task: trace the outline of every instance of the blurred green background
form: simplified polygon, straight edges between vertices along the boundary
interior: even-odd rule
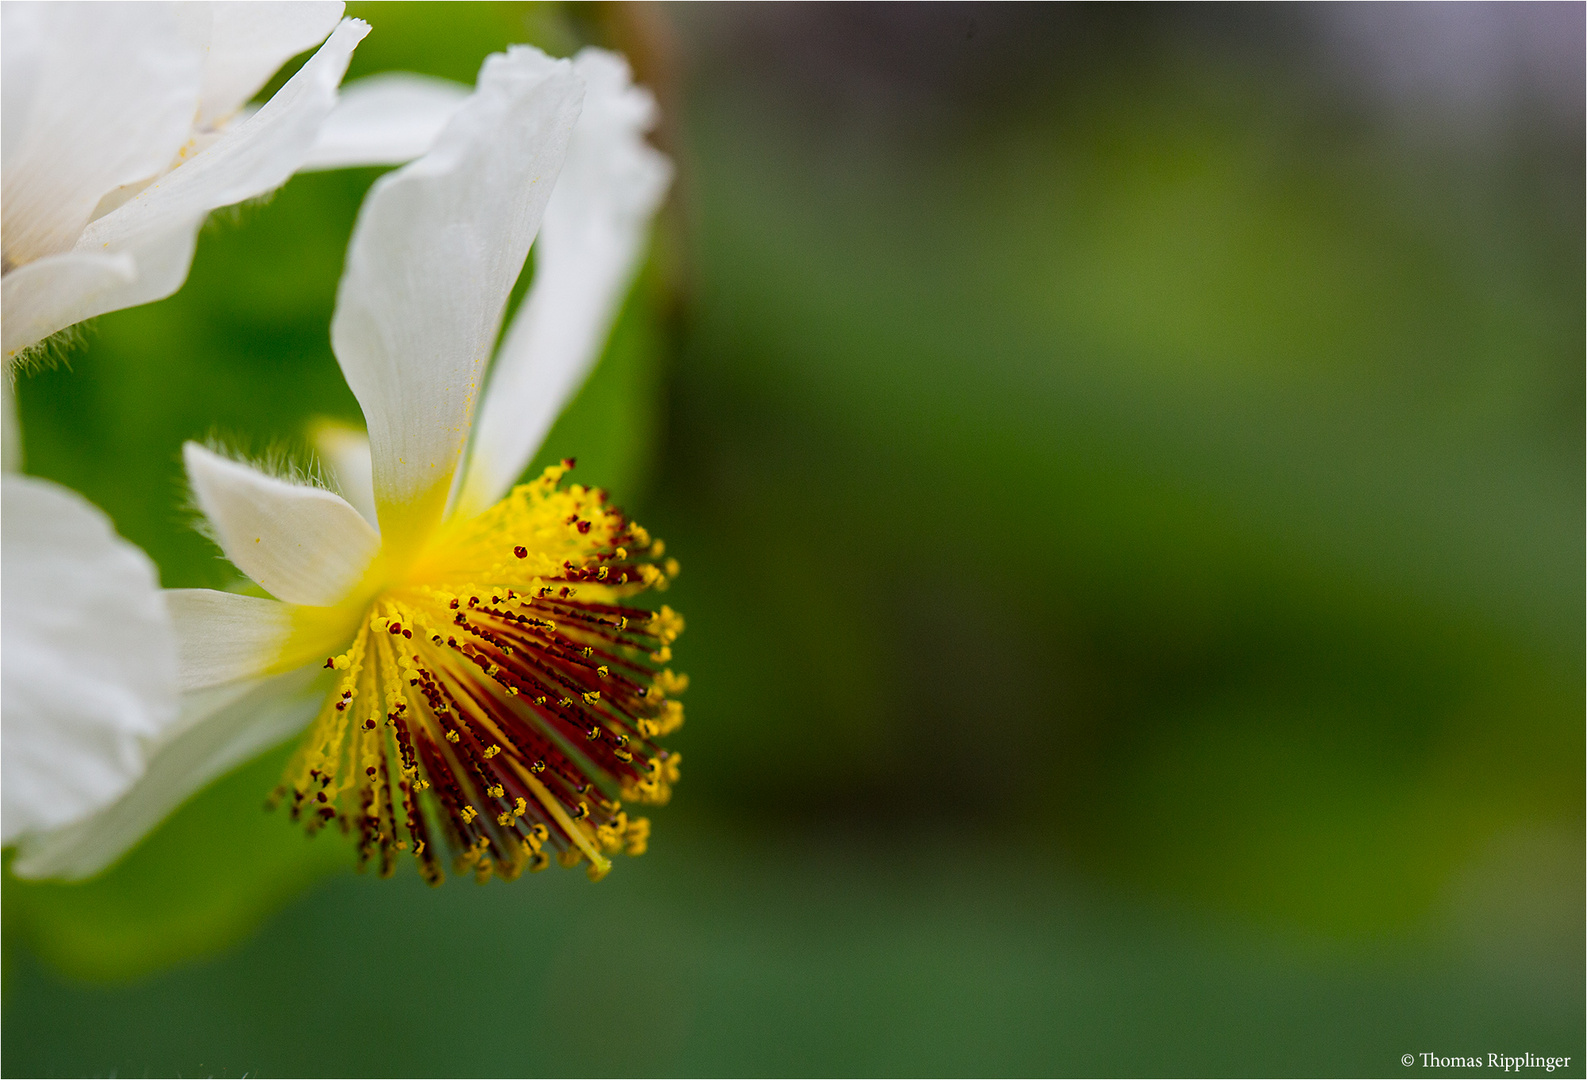
[[[565,55],[588,41],[623,48],[661,98],[680,176],[647,265],[597,373],[551,435],[544,458],[577,454],[583,480],[610,488],[684,563],[670,600],[689,620],[678,658],[691,677],[683,781],[646,854],[594,886],[570,872],[481,887],[353,876],[349,851],[259,810],[286,749],[215,783],[114,870],[84,886],[4,884],[4,1072],[10,1075],[1205,1074],[1401,1075],[1401,1054],[1554,1054],[1583,1076],[1583,355],[1582,7],[572,6],[353,4],[374,25],[348,77],[395,67],[471,81],[484,53],[526,39]],[[179,443],[215,432],[252,449],[298,448],[313,417],[359,418],[327,346],[330,305],[367,171],[299,176],[268,202],[216,216],[184,290],[169,301],[100,318],[64,363],[18,384],[28,470],[82,490],[157,560],[167,586],[224,586],[233,574],[182,511]]]

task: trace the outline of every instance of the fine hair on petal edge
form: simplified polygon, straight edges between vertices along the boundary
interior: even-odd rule
[[[31,375],[45,369],[53,370],[59,367],[71,370],[70,353],[86,347],[91,334],[96,328],[97,319],[88,319],[64,328],[19,350],[8,362],[6,374],[14,384],[19,373]]]
[[[214,209],[206,217],[201,229],[204,235],[211,235],[222,230],[243,227],[249,222],[256,212],[271,203],[280,191],[280,186],[236,203]]]
[[[276,480],[296,486],[324,490],[345,498],[331,475],[324,469],[316,452],[302,438],[274,437],[259,451],[250,449],[248,437],[211,430],[204,438],[195,441],[216,455],[252,468]],[[182,522],[219,547],[223,547],[219,536],[203,510],[184,467],[181,474],[178,507]]]

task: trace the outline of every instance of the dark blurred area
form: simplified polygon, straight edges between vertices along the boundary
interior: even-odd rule
[[[483,52],[527,36],[560,54],[591,41],[623,49],[661,99],[680,176],[650,263],[598,372],[544,448],[615,491],[684,563],[670,602],[688,617],[684,780],[646,855],[593,888],[573,874],[484,889],[321,876],[346,858],[250,814],[280,755],[218,783],[102,882],[81,888],[6,886],[6,1073],[898,1074],[1391,1074],[1405,1053],[1571,1055],[1565,1075],[1583,1075],[1584,947],[1584,8],[1581,4],[1259,5],[370,5],[352,6],[375,26],[349,77],[396,67],[470,80]],[[317,411],[357,416],[324,341],[343,244],[370,173],[308,176],[203,241],[190,286],[170,302],[104,318],[86,350],[19,388],[31,469],[83,489],[160,562],[167,586],[223,583],[211,550],[136,492],[176,490],[175,446],[209,425],[290,437]],[[197,335],[199,359],[147,355]]]
[[[697,584],[732,621],[699,652],[696,705],[723,729],[689,734],[694,760],[724,758],[697,790],[778,823],[921,839],[954,826],[1048,848],[1095,871],[1335,931],[1377,930],[1424,916],[1453,869],[1504,830],[1580,818],[1581,49],[1560,51],[1580,8],[1098,8],[905,5],[692,10],[681,21],[693,64],[687,124],[693,292],[671,408],[668,480],[658,498],[671,533],[722,546]],[[1465,68],[1471,35],[1488,44],[1486,72]],[[745,717],[756,685],[779,688]]]

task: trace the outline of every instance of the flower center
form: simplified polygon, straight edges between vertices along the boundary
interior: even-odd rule
[[[340,677],[277,790],[312,833],[333,820],[358,836],[361,868],[378,856],[380,873],[392,873],[399,852],[411,851],[425,880],[440,882],[439,847],[451,850],[456,872],[509,879],[557,860],[570,867],[588,858],[592,881],[609,871],[608,853],[642,854],[647,844],[649,820],[628,817],[620,802],[665,803],[682,758],[654,742],[682,724],[682,707],[674,698],[688,682],[664,667],[684,623],[668,606],[654,612],[624,602],[649,588],[664,589],[678,568],[659,542],[607,503],[603,491],[559,484],[570,459],[473,519],[445,526],[406,575],[374,596],[347,651],[325,661]]]

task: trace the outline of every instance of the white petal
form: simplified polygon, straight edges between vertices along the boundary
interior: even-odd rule
[[[292,607],[279,601],[205,589],[176,589],[163,592],[178,644],[178,685],[185,692],[236,681],[261,678],[273,669],[303,664],[305,657],[299,657],[296,665],[280,664],[293,631]]]
[[[0,200],[0,225],[7,268],[72,248],[102,196],[119,186],[147,179],[166,168],[189,137],[200,85],[202,50],[180,24],[176,5],[4,4],[3,8],[5,131]]]
[[[0,831],[6,844],[35,830],[59,828],[118,799],[143,771],[146,749],[176,718],[176,645],[153,565],[139,549],[117,536],[106,516],[75,493],[38,478],[7,474],[0,482],[0,529],[3,533],[3,651],[0,655],[0,715],[3,719],[3,753],[0,757]]]
[[[311,431],[311,439],[321,459],[322,464],[329,473],[340,493],[373,526],[379,526],[374,499],[370,445],[367,434],[361,430],[338,422],[326,420],[316,424]]]
[[[368,27],[350,19],[263,109],[232,126],[209,148],[90,225],[76,251],[17,268],[4,276],[4,320],[0,324],[0,349],[9,361],[21,350],[59,330],[87,318],[164,298],[179,289],[191,264],[197,233],[210,210],[263,193],[285,180],[312,142],[318,124],[334,102],[335,89],[351,50]]]
[[[188,798],[218,776],[302,729],[323,703],[330,681],[311,666],[255,682],[226,685],[183,695],[180,719],[152,755],[144,775],[121,798],[88,818],[49,833],[23,838],[12,870],[20,877],[86,878],[109,866]]]
[[[485,394],[456,513],[469,515],[490,507],[509,489],[523,471],[568,400],[576,393],[602,352],[618,310],[634,276],[653,215],[660,206],[672,175],[670,161],[647,144],[644,136],[655,121],[655,104],[649,92],[633,85],[626,62],[616,54],[587,48],[575,59],[575,69],[587,85],[583,110],[536,242],[536,271],[531,291],[504,338]]]
[[[47,20],[49,10],[43,3],[13,4],[0,7],[0,160],[7,163],[15,161],[25,141],[26,128],[40,89],[49,40]]]
[[[353,18],[342,22],[310,60],[256,113],[228,127],[212,144],[89,226],[78,243],[79,251],[121,251],[150,234],[163,234],[180,224],[199,220],[211,210],[261,195],[284,183],[299,166],[315,140],[319,127],[336,102],[336,90],[355,46],[369,30],[367,24]]]
[[[104,254],[67,252],[40,258],[15,269],[0,278],[0,349],[8,368],[22,350],[79,321],[122,306],[115,300],[138,282],[135,256],[129,253]]]
[[[469,88],[453,81],[405,73],[387,73],[368,77],[344,86],[337,105],[320,129],[319,138],[303,165],[304,170],[402,164],[427,152],[470,92]]]
[[[345,6],[342,2],[308,2],[304,0],[257,0],[247,3],[217,3],[212,5],[213,19],[209,53],[204,66],[197,125],[203,129],[231,116],[257,93],[287,60],[323,41],[338,24]]]
[[[582,93],[571,66],[525,46],[486,59],[477,90],[456,114],[427,155],[377,181],[362,206],[350,246],[332,326],[332,347],[364,412],[372,446],[374,489],[385,543],[398,551],[411,550],[442,516],[467,435],[480,380],[494,344],[506,298],[519,273],[559,171]]]
[[[344,499],[326,490],[284,482],[190,442],[184,445],[184,459],[197,503],[214,528],[225,555],[244,573],[279,599],[295,604],[327,607],[344,598],[361,577],[381,545],[377,533]]]

